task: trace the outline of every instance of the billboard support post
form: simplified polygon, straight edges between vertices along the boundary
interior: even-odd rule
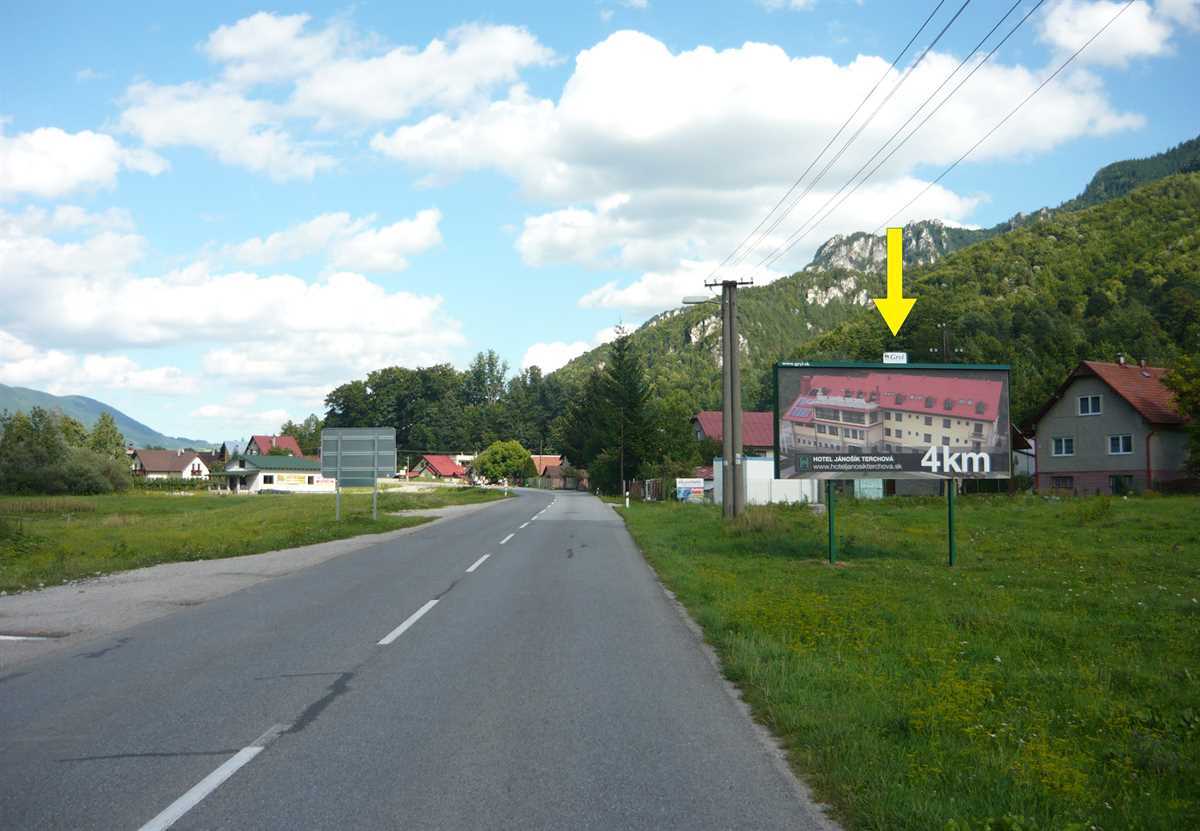
[[[955,524],[955,494],[957,487],[957,480],[950,478],[947,482],[947,510],[948,524],[949,566],[954,567],[956,559]]]
[[[337,470],[335,482],[335,520],[340,522],[341,518],[341,461],[342,457],[341,448],[341,436],[337,436]]]
[[[372,456],[374,469],[373,474],[372,513],[372,517],[373,521],[377,521],[378,517],[377,503],[378,489],[378,436],[373,436],[373,452]]]
[[[324,428],[321,433],[321,476],[336,478],[336,519],[341,520],[341,491],[343,487],[372,487],[372,519],[378,520],[378,480],[380,476],[393,476],[396,470],[395,428]]]
[[[828,560],[831,565],[836,563],[837,559],[837,548],[835,514],[835,507],[836,493],[833,480],[826,480],[826,494],[828,529]]]

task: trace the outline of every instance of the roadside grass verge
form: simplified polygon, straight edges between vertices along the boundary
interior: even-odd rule
[[[198,493],[183,495],[131,492],[93,497],[0,497],[0,590],[9,592],[58,584],[83,577],[170,562],[232,557],[411,527],[429,521],[425,516],[392,516],[387,512],[483,502],[503,498],[502,493],[475,488],[415,493],[379,493],[379,521],[371,520],[371,491],[343,493],[343,521],[335,522],[334,496],[304,494],[239,496]]]
[[[622,514],[646,558],[699,624],[758,718],[782,740],[793,766],[849,829],[1200,829],[1200,500],[1194,497],[1050,500],[1033,497],[973,496],[958,500],[958,565],[946,565],[945,502],[936,498],[839,503],[840,563],[831,568],[825,560],[825,519],[801,507],[754,508],[733,527],[722,523],[719,507],[636,502]]]

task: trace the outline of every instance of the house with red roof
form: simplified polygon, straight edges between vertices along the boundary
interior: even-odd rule
[[[244,455],[250,456],[257,455],[269,455],[273,449],[277,456],[281,450],[295,457],[303,457],[302,451],[297,441],[293,436],[285,435],[253,435],[245,448]]]
[[[138,449],[131,455],[130,466],[132,475],[150,479],[178,478],[183,479],[208,479],[210,472],[209,468],[197,451],[175,450],[159,450]]]
[[[747,455],[771,456],[774,451],[774,439],[773,416],[771,412],[743,411],[742,423],[743,452]],[[719,442],[723,441],[723,424],[721,411],[700,411],[691,420],[697,440],[709,438]]]
[[[448,455],[432,454],[424,454],[408,473],[408,479],[424,479],[448,481],[465,480],[468,472],[461,465]]]
[[[547,476],[547,468],[554,467],[558,467],[563,464],[561,455],[547,455],[530,454],[536,469],[536,476],[539,477]]]
[[[1166,368],[1130,363],[1122,359],[1115,363],[1084,360],[1071,372],[1035,417],[1033,427],[1036,437],[1036,488],[1041,492],[1064,492],[1074,494],[1120,494],[1158,487],[1160,483],[1186,478],[1185,465],[1187,451],[1186,416],[1179,411],[1171,391],[1161,382]]]

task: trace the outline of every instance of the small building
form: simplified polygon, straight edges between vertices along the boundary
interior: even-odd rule
[[[1186,418],[1177,408],[1171,391],[1161,383],[1167,369],[1122,361],[1115,363],[1083,361],[1068,376],[1034,419],[1036,458],[1036,486],[1039,492],[1067,492],[1073,494],[1120,494],[1158,487],[1159,483],[1186,478],[1185,465],[1187,451]]]
[[[130,468],[132,475],[150,479],[208,479],[210,470],[196,451],[172,450],[156,450],[140,449],[134,451],[131,458]]]
[[[742,419],[743,454],[755,456],[774,456],[774,435],[773,414],[769,412],[751,411],[743,411]],[[697,440],[709,438],[719,442],[723,441],[723,424],[721,411],[700,411],[691,419]]]
[[[408,474],[408,478],[447,481],[454,481],[465,480],[467,476],[467,470],[450,456],[437,454],[424,454]]]
[[[248,456],[261,455],[269,455],[273,449],[278,454],[282,450],[295,457],[303,457],[303,453],[297,441],[293,436],[283,435],[253,435],[247,445],[244,455]]]
[[[553,467],[559,467],[563,464],[561,455],[548,455],[530,454],[536,469],[536,476],[539,477],[549,476],[547,469]]]
[[[293,493],[330,493],[336,490],[336,480],[321,475],[319,462],[301,456],[257,455],[239,456],[230,459],[224,471],[213,476],[219,483],[219,489],[237,493],[282,492]]]

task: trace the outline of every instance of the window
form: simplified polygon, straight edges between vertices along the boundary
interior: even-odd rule
[[[884,413],[884,419],[886,420],[890,420],[892,419],[892,415],[890,411],[885,410]]]
[[[924,442],[928,444],[932,444],[932,435],[930,434],[924,434]]]
[[[1074,486],[1074,481],[1072,476],[1060,476],[1056,477],[1052,477],[1052,488],[1058,490],[1073,490]]]
[[[817,433],[822,434],[826,434],[827,430],[826,425],[822,424],[817,424],[816,429]]]
[[[973,436],[982,436],[983,432],[983,423],[976,422],[973,427]]]
[[[950,438],[944,435],[941,439],[941,444],[944,446],[949,446],[950,444]]]
[[[932,396],[927,396],[924,401],[924,406],[927,408],[932,408],[935,404],[935,398]]]
[[[924,422],[925,426],[932,426],[933,422],[932,416],[924,416]]]
[[[856,424],[866,424],[865,414],[863,412],[847,411],[842,412],[842,419],[844,422]]]
[[[270,485],[274,484],[274,474],[263,474],[262,479],[262,485]]]
[[[816,407],[814,411],[817,419],[830,420],[835,421],[839,419],[839,411],[835,409]]]
[[[943,429],[947,429],[951,428],[951,419],[942,419],[942,425]]]
[[[891,428],[884,427],[884,435],[890,437],[892,434]]]
[[[1133,453],[1132,442],[1132,437],[1129,433],[1122,435],[1112,435],[1108,437],[1108,451],[1109,455],[1124,455]]]
[[[1131,475],[1111,475],[1109,479],[1111,493],[1114,495],[1123,495],[1134,492],[1134,477]]]
[[[1078,399],[1078,415],[1083,416],[1097,415],[1101,414],[1101,395],[1090,395],[1088,396],[1080,396]]]
[[[972,450],[977,452],[981,450],[981,443],[978,441],[972,441]]]
[[[315,477],[310,475],[306,477],[306,484],[309,485],[313,485],[315,480]]]
[[[943,409],[948,411],[953,410],[954,406],[954,399],[946,398],[943,403]]]
[[[1052,455],[1056,457],[1070,456],[1074,455],[1074,437],[1054,437],[1052,441]]]

